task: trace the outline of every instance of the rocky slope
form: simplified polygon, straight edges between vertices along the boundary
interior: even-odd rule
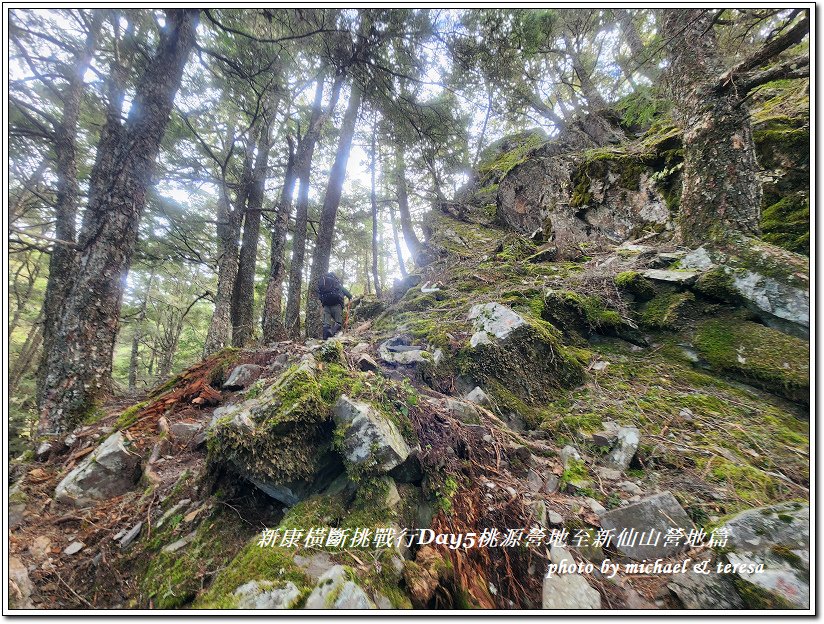
[[[11,503],[11,593],[18,608],[610,608],[805,607],[809,600],[809,264],[807,258],[764,241],[737,239],[723,247],[680,248],[669,238],[677,196],[678,138],[661,123],[631,142],[613,120],[590,120],[553,143],[531,134],[490,149],[475,183],[453,202],[436,207],[427,218],[427,266],[395,286],[392,302],[359,301],[352,331],[328,342],[280,343],[243,351],[225,350],[178,376],[129,409],[113,407],[106,416],[14,463]],[[713,565],[763,564],[765,572],[677,573],[671,567],[686,559]],[[682,538],[642,545],[602,537],[651,530],[683,529]],[[660,559],[669,571],[605,574],[599,568],[605,559],[625,565]],[[577,573],[546,575],[549,565],[576,565]],[[473,544],[443,541],[437,534],[473,535]],[[403,535],[421,535],[430,543],[407,545]]]

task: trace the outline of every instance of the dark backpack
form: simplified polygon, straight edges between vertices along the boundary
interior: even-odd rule
[[[327,306],[342,305],[344,302],[341,282],[332,274],[328,274],[321,278],[318,287],[318,296],[323,306]]]

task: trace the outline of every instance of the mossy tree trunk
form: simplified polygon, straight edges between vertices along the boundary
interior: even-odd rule
[[[90,65],[102,23],[101,14],[94,11],[84,45],[76,54],[73,63],[67,70],[67,85],[62,94],[62,118],[53,132],[57,189],[54,217],[55,228],[54,233],[55,242],[49,260],[49,273],[43,303],[43,354],[51,350],[59,325],[61,312],[75,274],[77,252],[74,244],[76,240],[76,224],[78,213],[78,198],[80,194],[77,160],[77,129],[84,87],[84,76]],[[38,398],[42,398],[47,368],[46,356],[41,359],[37,377]]]
[[[238,269],[232,294],[232,346],[243,347],[251,340],[253,334],[254,282],[264,191],[271,144],[270,134],[271,122],[275,110],[264,110],[256,147],[256,156],[249,187],[244,215],[243,231],[238,263]]]
[[[168,9],[155,54],[148,62],[136,85],[134,99],[126,122],[108,137],[102,136],[95,170],[91,179],[88,205],[80,238],[82,249],[78,264],[77,277],[66,297],[60,325],[49,353],[40,414],[39,433],[50,434],[66,431],[95,407],[110,383],[113,350],[118,329],[125,274],[129,267],[155,162],[187,60],[194,45],[199,9]]]
[[[270,343],[285,337],[284,326],[281,316],[282,312],[282,287],[285,274],[285,250],[289,219],[292,206],[292,195],[295,184],[295,172],[294,161],[295,157],[294,142],[291,136],[286,136],[289,150],[283,188],[282,189],[274,224],[271,231],[270,258],[270,267],[264,303],[262,323],[263,339],[264,343]]]
[[[670,61],[668,78],[678,120],[683,129],[684,155],[683,184],[679,218],[681,237],[686,244],[699,244],[735,233],[753,236],[759,235],[761,192],[755,148],[746,96],[750,90],[768,80],[796,75],[798,68],[789,62],[763,72],[750,72],[768,63],[776,55],[801,40],[805,34],[805,18],[779,37],[775,37],[746,59],[725,72],[714,30],[716,14],[712,9],[665,9],[663,16],[663,34],[667,43]]]

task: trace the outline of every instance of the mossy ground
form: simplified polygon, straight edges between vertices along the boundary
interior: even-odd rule
[[[800,410],[756,390],[738,386],[693,367],[675,343],[665,343],[652,353],[634,353],[620,340],[599,343],[592,348],[609,365],[583,386],[569,391],[541,408],[542,428],[550,432],[558,447],[578,439],[596,428],[596,420],[611,419],[621,424],[637,426],[641,432],[640,462],[644,469],[638,475],[655,474],[657,486],[663,489],[669,487],[707,515],[722,514],[799,497],[809,485],[809,426]],[[691,416],[681,416],[684,409],[691,411]]]
[[[716,369],[740,379],[795,400],[805,402],[809,401],[809,343],[756,323],[726,319],[715,319],[702,324],[695,337],[695,344],[700,354]]]

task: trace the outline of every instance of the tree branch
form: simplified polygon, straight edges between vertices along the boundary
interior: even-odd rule
[[[732,86],[734,76],[756,68],[773,58],[788,48],[801,42],[809,32],[809,17],[807,13],[796,25],[782,35],[768,42],[752,55],[735,65],[720,76],[716,82],[715,89],[722,90]]]

